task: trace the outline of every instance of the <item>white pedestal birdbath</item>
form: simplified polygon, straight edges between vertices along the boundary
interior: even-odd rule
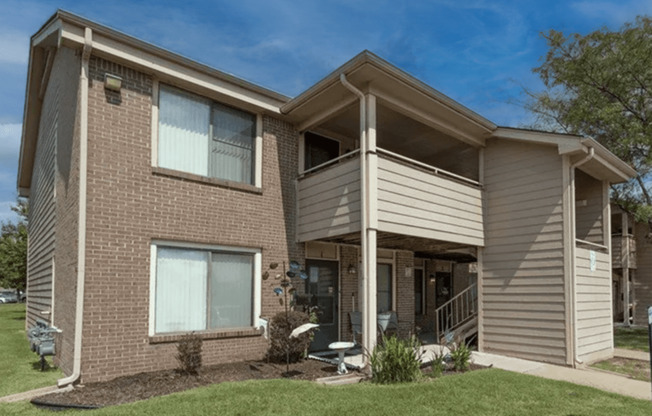
[[[348,372],[345,365],[344,358],[346,351],[354,347],[355,344],[352,342],[334,342],[329,345],[329,349],[336,351],[338,354],[338,371],[337,369],[338,374],[345,374]]]

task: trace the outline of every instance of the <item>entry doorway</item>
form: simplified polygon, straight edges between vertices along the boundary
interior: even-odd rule
[[[338,261],[306,259],[306,269],[308,276],[306,283],[306,293],[310,299],[309,304],[312,307],[317,307],[318,322],[319,326],[318,331],[315,331],[315,337],[310,347],[310,351],[320,351],[327,350],[330,343],[338,340],[339,316],[339,276],[338,271],[339,265]]]

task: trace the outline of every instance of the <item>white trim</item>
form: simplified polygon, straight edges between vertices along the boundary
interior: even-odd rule
[[[198,249],[202,250],[223,251],[237,252],[254,254],[263,252],[261,248],[244,247],[236,246],[230,246],[211,244],[187,242],[163,240],[152,240],[151,244],[159,246],[163,246],[177,248]]]
[[[51,259],[51,297],[50,314],[49,319],[50,317],[50,326],[56,327],[54,322],[55,314],[55,281],[55,255]]]
[[[608,271],[612,275],[613,267],[611,229],[611,210],[609,193],[610,189],[608,181],[603,181],[603,225],[604,241],[607,247]],[[627,244],[627,248],[625,252],[627,256],[627,261],[624,265],[623,269],[624,289],[626,294],[624,296],[624,323],[629,324],[630,313],[629,306],[630,301],[629,294],[629,240],[621,242]],[[613,317],[613,282],[609,286],[609,303],[610,312],[609,316]],[[614,349],[614,339],[612,335],[610,348]],[[622,232],[627,233],[629,229],[624,229]],[[624,214],[626,219],[628,214]]]
[[[83,29],[80,25],[92,25],[97,33],[94,42],[94,50],[101,56],[106,57],[147,73],[155,73],[163,79],[176,79],[203,89],[212,91],[225,97],[278,114],[280,113],[280,105],[284,104],[287,98],[279,94],[225,73],[203,65],[139,40],[94,23],[64,12],[58,12],[58,17],[63,19],[61,33],[62,44],[75,48],[83,43]]]
[[[254,252],[254,260],[253,293],[253,317],[253,327],[260,328],[259,324],[261,316],[262,310],[262,251]]]
[[[157,250],[159,246],[185,249],[192,250],[204,250],[214,252],[226,252],[252,254],[254,258],[252,290],[252,317],[251,328],[259,328],[259,321],[262,311],[262,248],[257,248],[215,245],[200,243],[191,243],[162,240],[152,240],[150,254],[150,288],[149,311],[149,325],[148,332],[149,336],[158,335],[155,330],[156,292],[156,276]],[[203,331],[220,331],[207,328]],[[161,333],[162,336],[167,333]]]
[[[149,327],[148,332],[149,336],[155,336],[155,327],[156,285],[156,277],[157,255],[157,245],[152,242],[150,249],[150,285],[149,314]]]
[[[157,78],[154,77],[152,87],[152,101],[151,114],[152,112],[151,129],[152,134],[151,141],[151,162],[153,167],[158,166],[158,134],[159,112],[159,82]]]
[[[80,82],[79,103],[80,111],[79,118],[80,122],[79,169],[77,252],[77,281],[75,305],[75,316],[73,350],[73,369],[71,375],[57,380],[57,386],[62,387],[74,383],[81,376],[82,344],[84,313],[85,268],[86,260],[87,212],[88,138],[89,63],[94,44],[93,31],[87,26],[84,30],[83,46],[79,82]]]
[[[256,136],[254,140],[254,156],[255,160],[254,173],[254,185],[258,188],[262,188],[263,172],[263,119],[262,114],[258,113],[256,115]]]
[[[231,182],[254,186],[262,190],[263,168],[263,119],[262,114],[209,96],[168,82],[163,83],[166,89],[172,90],[206,102],[212,114],[214,104],[223,105],[253,116],[255,117],[255,136],[253,137],[252,162],[254,171],[252,175],[252,183],[233,181]],[[152,101],[152,167],[158,167],[158,131],[160,100],[160,94],[161,84],[158,79],[154,79],[152,92],[153,96]],[[215,179],[224,180],[223,178],[218,178],[206,175],[198,175],[198,176]],[[212,135],[212,122],[209,118],[209,135]],[[190,172],[179,170],[181,172],[191,173]]]

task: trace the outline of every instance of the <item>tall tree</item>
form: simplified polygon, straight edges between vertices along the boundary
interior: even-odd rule
[[[612,200],[622,208],[634,214],[637,220],[652,223],[652,159],[650,152],[652,141],[652,19],[640,16],[632,23],[627,23],[618,31],[610,31],[604,28],[585,35],[573,34],[566,36],[561,32],[553,30],[543,34],[549,48],[542,65],[533,70],[543,81],[548,90],[538,93],[526,91],[530,98],[527,106],[537,117],[536,127],[551,128],[561,132],[586,135],[594,138],[637,170],[638,176],[629,183],[612,187]]]
[[[27,201],[23,199],[19,199],[16,204],[11,209],[18,214],[19,218],[17,222],[3,222],[0,227],[0,286],[7,288],[13,288],[25,291],[26,286],[27,266],[27,227],[29,206]]]

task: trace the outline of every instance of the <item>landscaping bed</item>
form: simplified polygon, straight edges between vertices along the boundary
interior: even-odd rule
[[[121,377],[106,382],[92,383],[77,387],[71,391],[63,393],[55,393],[37,398],[34,402],[41,405],[51,404],[65,407],[69,405],[91,407],[103,407],[138,401],[182,391],[202,386],[231,381],[258,380],[282,378],[286,370],[285,364],[274,364],[261,361],[247,361],[202,367],[197,376],[180,374],[177,370],[168,370],[145,373]],[[290,380],[312,380],[337,374],[335,365],[312,360],[304,360],[290,366]]]
[[[285,364],[268,363],[263,361],[247,361],[202,367],[197,376],[181,374],[176,370],[168,370],[144,373],[121,377],[108,381],[77,386],[74,390],[62,393],[54,393],[39,397],[32,402],[37,405],[54,408],[97,408],[139,401],[195,388],[219,383],[252,380],[276,379],[283,378],[286,370]],[[290,365],[290,376],[285,379],[310,381],[325,377],[337,376],[336,365],[313,360],[304,360]],[[424,375],[430,377],[433,369],[427,364],[422,369]],[[470,371],[484,369],[485,367],[470,363]],[[459,374],[460,373],[447,368],[443,375]],[[349,374],[356,374],[354,370]]]

